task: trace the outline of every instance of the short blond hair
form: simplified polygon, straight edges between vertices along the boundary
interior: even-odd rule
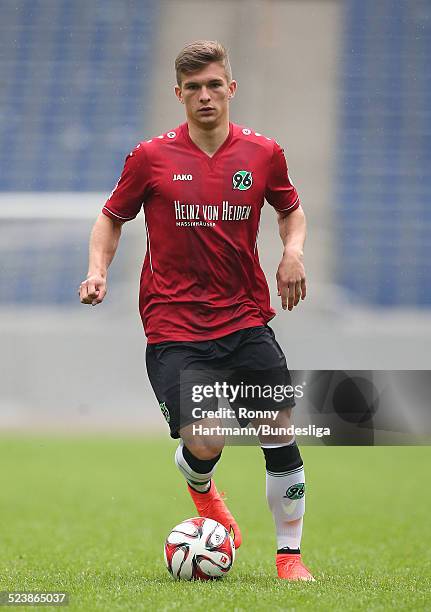
[[[181,84],[181,79],[182,75],[187,75],[199,71],[209,64],[215,62],[220,63],[224,69],[228,83],[232,82],[232,71],[227,50],[222,44],[217,41],[199,40],[188,44],[180,51],[175,61],[176,78],[179,87]]]

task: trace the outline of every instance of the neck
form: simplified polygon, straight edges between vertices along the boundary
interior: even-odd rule
[[[229,121],[227,117],[226,120],[219,125],[210,127],[209,129],[202,128],[201,126],[197,125],[192,122],[188,122],[188,129],[191,140],[203,151],[211,158],[227,138],[229,134]]]

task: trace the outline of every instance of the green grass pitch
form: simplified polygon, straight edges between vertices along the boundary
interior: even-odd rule
[[[429,482],[431,447],[381,447],[375,448],[301,447],[307,473],[307,509],[302,549],[304,559],[317,578],[317,583],[288,583],[275,579],[274,544],[272,518],[266,506],[264,464],[261,450],[254,447],[226,448],[215,477],[220,490],[226,491],[229,504],[242,528],[244,540],[231,573],[221,581],[202,583],[175,583],[165,569],[162,551],[163,541],[173,525],[195,514],[182,479],[173,463],[174,442],[164,438],[1,438],[0,443],[0,591],[27,590],[64,590],[70,592],[69,610],[271,610],[431,610],[430,517],[431,493]]]

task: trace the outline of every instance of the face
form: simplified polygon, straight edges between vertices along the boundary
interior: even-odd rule
[[[211,63],[200,71],[187,75],[183,75],[181,87],[175,86],[175,92],[180,102],[184,104],[188,120],[204,128],[210,128],[218,125],[225,120],[228,120],[228,112],[229,100],[234,96],[237,85],[235,81],[228,82],[223,66],[219,63]]]

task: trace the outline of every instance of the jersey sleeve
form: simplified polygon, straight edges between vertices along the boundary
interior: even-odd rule
[[[274,141],[274,149],[270,164],[265,193],[266,200],[279,212],[292,212],[299,207],[300,203],[299,197],[297,192],[289,177],[287,163],[285,158],[283,149]]]
[[[135,218],[139,212],[144,201],[146,192],[149,186],[149,166],[143,151],[139,144],[125,159],[124,167],[121,175],[116,185],[111,193],[102,210],[103,213],[114,220],[126,222]]]

